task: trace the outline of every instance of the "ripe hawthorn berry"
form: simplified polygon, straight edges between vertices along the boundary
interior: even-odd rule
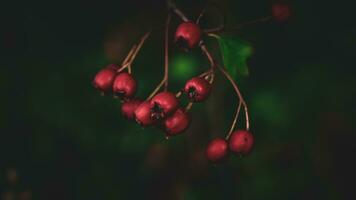
[[[113,83],[116,75],[116,71],[118,67],[117,65],[113,64],[112,64],[102,69],[96,74],[94,79],[93,82],[94,87],[100,91],[104,93],[108,93],[111,92]]]
[[[179,25],[176,31],[175,36],[175,42],[180,46],[184,48],[192,49],[198,45],[201,39],[202,32],[200,26],[193,22],[183,22],[183,23]]]
[[[195,102],[199,102],[203,101],[209,96],[211,89],[211,85],[206,79],[199,77],[195,77],[186,82],[184,89],[184,91],[187,95],[190,101]]]
[[[151,116],[152,120],[158,120],[166,118],[169,115],[173,113],[177,109],[179,102],[174,93],[168,92],[164,91],[166,92],[163,92],[159,93],[152,98],[150,102],[151,106]]]
[[[165,119],[164,123],[164,127],[165,131],[168,136],[172,136],[177,135],[181,133],[188,128],[190,121],[190,116],[182,109],[177,109],[174,114]]]
[[[227,156],[228,152],[228,146],[227,141],[221,138],[215,138],[217,139],[213,139],[208,145],[206,149],[206,156],[209,161],[213,162],[217,162],[221,161]]]
[[[122,72],[117,75],[113,83],[113,91],[115,95],[121,98],[125,98],[124,99],[133,97],[136,91],[137,87],[137,83],[135,79],[130,74],[126,72]]]
[[[134,113],[134,115],[136,122],[142,126],[147,126],[153,124],[154,122],[151,118],[151,105],[149,101],[144,101],[138,106]]]
[[[135,117],[135,111],[139,106],[142,102],[142,100],[137,99],[134,99],[127,101],[122,104],[121,107],[121,112],[124,117],[130,120],[134,119]]]
[[[229,140],[229,147],[230,151],[231,151],[238,154],[245,155],[250,153],[253,147],[254,142],[254,138],[252,134],[249,132],[245,130],[238,130],[234,132],[233,132]]]
[[[275,20],[279,21],[280,22],[284,22],[288,20],[290,18],[291,14],[291,10],[289,5],[285,3],[277,3],[272,6],[272,14]]]

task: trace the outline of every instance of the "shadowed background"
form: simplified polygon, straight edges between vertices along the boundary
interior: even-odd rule
[[[92,87],[91,82],[96,72],[109,63],[119,63],[130,48],[150,27],[154,27],[153,35],[144,46],[133,66],[133,72],[139,84],[138,96],[145,98],[163,77],[163,26],[167,12],[163,1],[116,0],[93,3],[72,1],[51,2],[47,1],[30,1],[19,3],[7,3],[2,9],[2,16],[1,46],[4,50],[0,72],[0,88],[2,92],[0,102],[0,191],[2,199],[12,199],[11,195],[17,195],[22,199],[185,199],[189,200],[204,199],[351,199],[354,195],[353,184],[347,184],[353,180],[355,142],[355,73],[356,29],[351,5],[321,1],[286,1],[291,4],[294,14],[288,23],[267,22],[247,27],[235,33],[238,37],[247,41],[253,46],[254,54],[248,61],[250,73],[249,77],[236,77],[250,108],[252,130],[256,138],[255,148],[252,154],[246,157],[230,156],[226,162],[215,166],[206,162],[204,155],[204,149],[209,140],[215,137],[223,137],[229,129],[236,105],[236,97],[231,86],[218,74],[211,98],[207,102],[193,106],[191,126],[183,135],[166,140],[162,131],[155,128],[142,129],[136,123],[125,120],[120,114],[120,102],[108,96],[103,97]],[[209,65],[197,49],[188,54],[171,46],[170,90],[178,91],[187,79],[207,69]],[[224,0],[215,2],[224,11],[229,27],[251,20],[270,15],[271,6],[276,1],[241,1]],[[178,6],[192,18],[196,18],[207,1],[177,1]],[[202,27],[215,27],[219,22],[219,14],[211,5],[202,21]],[[212,39],[206,42],[216,56],[220,50]],[[174,17],[171,30],[172,34],[180,19]]]

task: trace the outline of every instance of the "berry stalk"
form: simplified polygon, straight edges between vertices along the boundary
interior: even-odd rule
[[[188,112],[192,107],[194,103],[193,102],[189,102],[185,109],[185,112]]]
[[[232,78],[228,73],[222,66],[218,65],[217,65],[219,70],[223,73],[225,77],[229,80],[233,87],[235,91],[238,96],[239,100],[239,105],[236,112],[233,122],[233,123],[227,136],[225,137],[228,139],[235,128],[236,124],[239,114],[241,106],[242,104],[244,107],[245,114],[246,120],[246,129],[248,132],[249,128],[249,119],[248,108],[246,103],[237,85]]]
[[[135,46],[134,44],[126,57],[122,63],[121,66],[125,66],[126,63],[127,65],[127,63],[131,58],[135,51],[137,47],[136,43]]]
[[[209,4],[214,4],[214,8],[219,12],[221,18],[221,22],[219,26],[211,29],[209,29],[204,30],[202,31],[206,33],[206,30],[224,30],[225,28],[225,20],[226,22],[225,18],[224,13],[220,7],[214,2],[209,2]],[[198,24],[204,13],[205,13],[207,5],[202,11],[196,23]]]
[[[167,91],[168,87],[168,78],[169,78],[168,74],[169,70],[168,71],[169,65],[169,27],[171,16],[170,14],[169,14],[167,19],[165,33],[165,72],[164,76],[165,82],[164,87],[164,91]]]
[[[175,13],[185,22],[186,22],[190,21],[182,11],[177,8],[173,1],[174,0],[167,0],[167,4],[169,9],[170,9]]]
[[[150,33],[151,32],[147,32],[140,40],[139,44],[138,45],[134,45],[131,49],[128,55],[123,62],[123,63],[122,67],[117,70],[118,74],[119,73],[127,68],[128,68],[129,73],[131,73],[131,66],[138,53],[142,47],[147,38],[149,37]]]
[[[271,17],[273,16],[269,16],[265,17],[257,19],[251,21],[245,22],[235,27],[229,28],[227,31],[225,25],[222,25],[218,27],[210,29],[205,29],[204,32],[208,34],[210,34],[215,33],[215,34],[223,32],[225,33],[228,32],[234,32],[243,28],[246,26],[252,25],[267,21],[273,18]]]
[[[168,82],[169,62],[169,26],[171,18],[171,17],[172,16],[168,15],[166,23],[165,36],[165,61],[164,72],[164,76],[162,80],[154,90],[149,96],[147,99],[148,100],[150,99],[157,94],[157,93],[161,88],[164,84],[165,89],[163,90],[167,91],[168,86]]]

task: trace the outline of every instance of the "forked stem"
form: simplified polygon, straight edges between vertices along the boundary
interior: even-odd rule
[[[238,106],[233,122],[229,131],[225,138],[227,140],[229,139],[231,135],[235,128],[238,118],[241,108],[242,105],[241,100],[238,105]]]
[[[117,70],[118,73],[122,71],[127,68],[128,68],[129,73],[131,73],[131,66],[136,57],[138,53],[142,47],[147,38],[149,37],[150,33],[151,32],[147,32],[140,40],[139,44],[138,45],[134,45],[131,49],[128,55],[123,62],[122,67]]]
[[[131,58],[137,47],[136,43],[135,46],[134,44],[126,57],[122,63],[121,66],[124,66]]]
[[[222,66],[218,65],[217,65],[219,69],[230,82],[232,85],[239,99],[239,105],[236,112],[233,123],[227,136],[226,137],[228,139],[235,128],[236,124],[239,114],[241,108],[241,104],[244,107],[246,124],[246,130],[248,131],[250,127],[249,120],[248,108],[246,103],[237,85],[232,78],[228,73]]]

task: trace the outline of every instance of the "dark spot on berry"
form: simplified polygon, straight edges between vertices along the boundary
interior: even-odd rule
[[[115,93],[115,97],[117,97],[121,99],[125,98],[126,94],[126,92],[121,90],[116,92]]]
[[[190,87],[188,91],[188,96],[190,100],[194,101],[197,99],[195,99],[197,94],[196,89],[194,87]]]
[[[176,41],[177,46],[181,49],[188,50],[188,41],[182,37],[178,37],[178,39]]]
[[[155,103],[154,102],[154,106],[151,109],[151,119],[155,120],[159,120],[164,118],[165,117],[164,112],[164,111],[159,104]]]

